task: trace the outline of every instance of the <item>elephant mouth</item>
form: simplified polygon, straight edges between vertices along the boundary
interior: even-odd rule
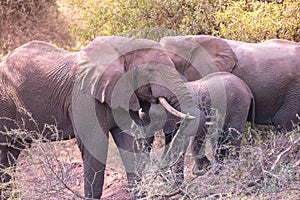
[[[161,97],[158,98],[160,104],[170,113],[177,117],[181,118],[182,119],[195,119],[195,117],[189,114],[190,113],[185,114],[177,110],[169,104],[165,98]]]

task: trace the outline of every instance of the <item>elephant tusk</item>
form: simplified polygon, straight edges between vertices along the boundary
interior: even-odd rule
[[[144,118],[146,114],[145,115],[145,111],[144,113],[141,107],[138,111],[139,118],[142,119]]]
[[[182,119],[195,119],[195,117],[190,115],[188,114],[190,113],[185,114],[177,110],[168,103],[165,98],[161,97],[158,98],[158,99],[161,105],[169,112],[175,116],[176,116]]]
[[[212,122],[205,122],[205,125],[211,126],[215,124]]]

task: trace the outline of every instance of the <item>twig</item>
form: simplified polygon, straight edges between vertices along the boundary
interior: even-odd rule
[[[180,190],[176,190],[176,191],[170,194],[166,195],[162,194],[154,195],[151,197],[154,199],[168,199],[179,194],[181,194]]]
[[[199,196],[197,196],[197,199],[201,199],[206,198],[204,199],[219,198],[229,196],[230,196],[234,193],[230,192],[228,193],[212,193],[206,194]]]
[[[179,189],[175,191],[174,192],[169,194],[163,195],[164,198],[170,198],[177,195],[182,194],[182,190],[180,189]]]
[[[64,187],[77,197],[81,199],[85,199],[85,197],[84,197],[74,190],[68,186],[64,179],[63,174],[62,172],[62,177],[59,176],[59,175],[54,168],[53,165],[51,157],[49,159],[49,156],[46,156],[44,161],[43,162],[45,165],[56,178]],[[62,168],[62,164],[56,156],[55,155],[56,162],[60,165],[60,169]],[[47,151],[44,147],[44,145],[40,145],[40,149],[41,148],[43,152],[47,152]]]
[[[297,162],[296,161],[292,167],[296,167],[296,166],[300,165],[300,158]]]
[[[291,145],[286,149],[279,154],[276,159],[271,168],[271,170],[275,170],[274,169],[281,158],[284,154],[288,152],[292,149],[293,145],[297,144],[300,140],[300,138],[299,138],[293,142],[292,145]]]
[[[272,177],[277,178],[275,179],[279,179],[280,178],[276,175],[264,169],[262,169],[262,173],[263,172],[271,176]]]

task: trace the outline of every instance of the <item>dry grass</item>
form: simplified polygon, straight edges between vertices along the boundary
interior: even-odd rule
[[[67,48],[72,45],[72,41],[70,37],[68,32],[69,26],[59,13],[58,8],[56,4],[56,0],[23,0],[17,1],[5,0],[0,1],[0,54],[4,55],[11,50],[20,46],[23,44],[32,40],[40,40],[54,43],[62,47]]]
[[[163,169],[158,167],[159,159],[163,149],[162,142],[164,138],[161,133],[157,133],[155,148],[151,154],[152,158],[152,162],[148,163],[147,170],[142,176],[142,181],[138,189],[147,193],[145,199],[214,199],[218,198],[225,199],[255,199],[259,198],[266,199],[297,199],[300,195],[300,138],[299,136],[300,128],[298,125],[293,131],[286,134],[276,134],[270,130],[264,131],[256,129],[250,131],[255,136],[254,144],[250,145],[246,138],[243,142],[239,161],[235,160],[227,160],[222,164],[214,162],[211,169],[208,172],[201,176],[192,175],[191,170],[193,163],[189,150],[185,158],[185,179],[183,185],[175,184],[174,173],[171,166],[164,167]],[[6,198],[9,199],[81,199],[83,194],[83,174],[82,163],[79,151],[74,140],[59,142],[43,142],[36,140],[32,148],[28,148],[23,151],[17,163],[16,172],[10,171],[14,178],[14,186],[12,191],[7,191]],[[126,178],[123,170],[120,171],[115,168],[111,168],[114,164],[109,164],[106,173],[106,182],[104,188],[107,199],[124,197],[128,198],[129,194],[126,188]],[[1,187],[6,186],[2,184]]]
[[[201,176],[192,175],[191,171],[193,163],[190,152],[185,159],[185,180],[183,185],[179,185],[175,184],[174,173],[171,168],[154,170],[150,172],[143,177],[143,184],[139,187],[143,191],[147,191],[148,196],[144,199],[215,199],[219,198],[224,199],[255,199],[259,198],[268,199],[297,199],[300,195],[300,153],[299,155],[300,146],[299,127],[296,127],[294,131],[284,135],[276,134],[271,131],[264,132],[257,130],[251,130],[256,135],[255,144],[251,145],[245,140],[241,150],[241,155],[239,161],[235,160],[225,160],[223,164],[214,162],[210,170]],[[151,162],[155,169],[157,162]]]

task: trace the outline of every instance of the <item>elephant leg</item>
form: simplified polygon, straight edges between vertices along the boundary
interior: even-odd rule
[[[176,162],[172,167],[172,171],[174,175],[175,181],[178,184],[182,184],[184,179],[184,155],[182,155]],[[178,129],[179,128],[175,129],[175,126],[173,126],[173,130],[166,129],[164,126],[165,144],[164,156],[165,154],[166,156],[168,149],[168,148],[175,136]],[[175,145],[174,143],[173,145]]]
[[[134,192],[131,193],[133,199],[137,199],[141,197],[142,196],[137,189],[137,186],[140,181],[142,173],[143,168],[144,170],[145,162],[147,161],[148,155],[144,153],[144,148],[140,149],[138,144],[139,140],[138,140],[133,136],[123,131],[118,127],[111,130],[110,131],[117,146],[123,163],[124,164],[127,176],[128,184],[129,188]]]
[[[192,171],[193,174],[197,175],[201,175],[203,174],[203,170],[207,169],[211,164],[210,160],[206,157],[205,152],[205,134],[206,136],[205,131],[207,130],[203,130],[200,134],[195,136],[192,140],[191,147],[192,155],[194,159],[194,165]]]
[[[293,126],[293,122],[295,124],[299,124],[299,120],[297,117],[297,113],[300,117],[300,108],[298,107],[299,105],[298,101],[299,102],[300,96],[297,100],[297,101],[293,101],[293,99],[287,100],[289,102],[285,102],[281,107],[276,113],[272,121],[273,121],[273,124],[278,128],[279,132],[292,130]]]
[[[222,162],[225,158],[229,157],[233,159],[238,159],[239,157],[241,145],[242,138],[244,134],[247,121],[248,111],[248,109],[244,111],[246,112],[242,112],[242,110],[238,110],[235,112],[231,112],[226,115],[229,116],[225,121],[225,125],[224,126],[222,135],[219,139],[219,144],[220,148],[217,149],[216,159],[218,162]],[[247,106],[244,107],[247,108]]]
[[[102,155],[101,153],[102,158],[96,158],[93,153],[88,150],[77,136],[77,142],[82,155],[84,171],[84,188],[85,198],[88,199],[100,199],[102,195],[103,186],[104,182],[104,176],[106,164],[106,160],[108,148],[108,140],[103,141],[99,144],[95,143],[95,145],[101,145]]]
[[[189,137],[185,136],[183,131],[179,129],[180,130],[175,130],[171,133],[167,134],[165,140],[166,144],[164,152],[164,156],[163,161],[165,162],[164,165],[165,166],[171,167],[172,172],[174,176],[175,182],[177,184],[182,184],[184,179],[184,159],[187,148],[189,144]]]
[[[4,148],[0,149],[0,163],[1,161],[0,168],[0,184],[3,183],[8,183],[11,181],[12,175],[11,173],[13,173],[15,169],[16,161],[19,156],[20,152],[20,150],[14,148],[6,147],[8,148]],[[4,192],[5,191],[9,191],[9,187],[10,189],[12,185],[10,184],[8,184],[7,188],[2,188],[1,186],[0,195],[1,193],[0,199],[6,199]]]
[[[144,152],[148,154],[149,155],[152,149],[152,147],[154,140],[154,136],[152,136],[145,138],[144,146],[145,144]]]

